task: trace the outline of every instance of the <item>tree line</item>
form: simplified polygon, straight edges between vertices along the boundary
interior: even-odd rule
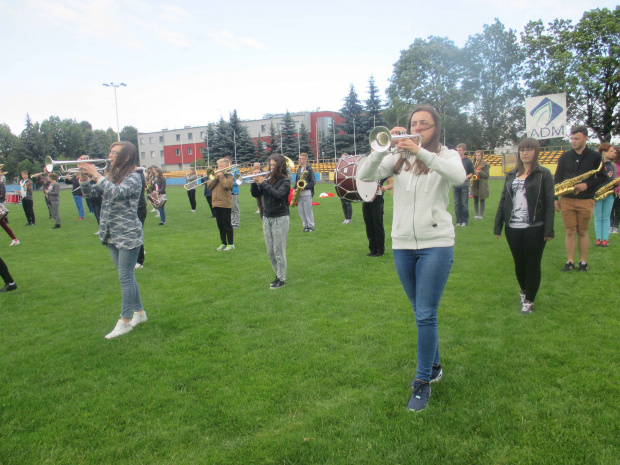
[[[41,172],[47,155],[55,159],[75,160],[82,155],[87,154],[92,158],[107,158],[109,151],[109,146],[118,139],[117,133],[110,128],[106,131],[97,129],[93,130],[92,125],[86,121],[78,122],[73,119],[61,119],[55,116],[51,116],[40,123],[31,121],[30,115],[26,115],[25,129],[18,135],[14,135],[7,124],[0,124],[0,164],[4,164],[2,171],[6,172],[9,179],[18,176],[21,171],[27,171],[31,173]],[[125,126],[120,133],[120,139],[130,141],[137,146],[137,129],[132,126]]]
[[[373,77],[369,78],[367,99],[361,102],[352,84],[340,111],[342,119],[319,133],[319,156],[324,157],[338,156],[344,153],[369,153],[368,134],[374,126],[406,126],[409,111],[417,104],[431,104],[442,116],[442,142],[451,148],[464,141],[470,149],[495,150],[507,144],[517,143],[525,130],[525,97],[566,92],[568,124],[586,124],[600,142],[620,136],[620,5],[613,10],[602,8],[586,11],[577,25],[568,20],[557,19],[546,25],[539,21],[530,21],[521,32],[506,28],[498,19],[478,33],[470,36],[462,48],[446,37],[416,38],[395,63],[383,103]],[[39,172],[45,158],[74,159],[85,153],[95,158],[106,157],[109,145],[118,138],[113,130],[93,130],[89,122],[51,117],[38,124],[27,115],[25,129],[16,137],[6,124],[0,124],[0,162],[12,177],[22,170]],[[267,134],[251,135],[234,109],[227,121],[223,119],[208,128],[205,140],[212,158],[236,154],[237,162],[263,161],[272,154],[283,154],[293,159],[302,151],[314,155],[305,124],[297,128],[290,111],[284,114],[280,131],[272,123]],[[137,144],[137,128],[126,125],[119,137]],[[566,144],[565,139],[541,141],[543,145]]]

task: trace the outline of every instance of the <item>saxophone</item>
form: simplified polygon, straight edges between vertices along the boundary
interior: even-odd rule
[[[309,171],[305,170],[302,174],[300,179],[297,182],[297,187],[293,196],[290,206],[292,207],[296,206],[298,200],[301,192],[305,187],[306,183],[305,179],[307,178]]]
[[[601,200],[614,193],[615,189],[620,183],[620,178],[616,178],[616,179],[608,183],[596,191],[594,196],[594,200],[597,201]]]
[[[595,174],[601,169],[603,163],[601,160],[601,163],[597,169],[589,171],[580,175],[566,180],[559,183],[554,186],[554,192],[555,196],[562,196],[568,194],[575,194],[574,189],[576,185]]]

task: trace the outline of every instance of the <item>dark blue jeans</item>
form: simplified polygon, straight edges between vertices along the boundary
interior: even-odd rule
[[[412,305],[416,319],[417,333],[417,368],[415,378],[429,382],[433,365],[438,365],[440,361],[438,342],[439,338],[437,316],[438,308],[449,274],[453,260],[453,247],[437,247],[433,248],[415,250],[405,249],[394,249],[393,253],[396,270],[404,290]]]
[[[459,224],[468,224],[469,218],[468,202],[469,198],[469,185],[463,187],[457,186],[453,186],[454,209],[455,209],[456,223]]]

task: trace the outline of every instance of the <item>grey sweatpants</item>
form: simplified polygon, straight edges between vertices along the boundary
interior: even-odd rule
[[[276,274],[276,277],[282,281],[286,281],[286,267],[287,269],[286,252],[287,239],[290,223],[290,216],[286,216],[271,218],[263,217],[263,230],[269,259],[271,263],[273,270]]]
[[[304,228],[315,228],[314,219],[312,205],[312,194],[310,190],[305,190],[300,193],[298,204],[298,209]]]
[[[55,221],[56,226],[61,224],[61,218],[59,212],[59,201],[55,201],[54,200],[50,201],[50,214],[51,216]]]
[[[239,226],[240,224],[240,219],[239,198],[239,194],[232,194],[232,203],[231,222],[233,226]]]

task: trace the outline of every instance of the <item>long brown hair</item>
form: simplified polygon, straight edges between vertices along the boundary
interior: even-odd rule
[[[135,146],[130,142],[122,141],[113,143],[110,147],[110,152],[116,147],[117,154],[114,163],[110,166],[110,170],[108,176],[109,181],[117,185],[123,182],[126,177],[133,172],[134,172],[139,160],[138,156],[138,152]]]
[[[430,113],[433,119],[434,129],[433,134],[429,140],[422,144],[422,147],[431,152],[438,154],[441,149],[440,139],[441,129],[441,121],[438,113],[431,105],[417,105],[412,111],[408,119],[407,130],[408,134],[411,134],[411,119],[415,113],[422,111]],[[407,158],[403,158],[401,154],[393,169],[394,174],[399,174],[404,164],[404,170],[408,171],[413,167],[415,175],[427,174],[430,170],[426,164],[416,157],[412,165]]]
[[[517,160],[516,164],[516,168],[519,176],[525,174],[525,168],[520,156],[521,149],[531,149],[533,148],[535,152],[530,169],[530,173],[537,169],[539,165],[538,163],[538,159],[540,151],[540,144],[538,140],[533,138],[527,138],[522,140],[518,146]]]
[[[270,157],[270,160],[275,160],[276,164],[275,168],[272,170],[269,178],[268,183],[273,186],[279,179],[288,177],[287,168],[287,164],[285,158],[281,155],[275,155]]]
[[[484,155],[482,151],[480,150],[478,150],[474,152],[474,167],[476,168],[484,166]],[[476,158],[477,153],[481,155],[480,161],[479,162]]]

